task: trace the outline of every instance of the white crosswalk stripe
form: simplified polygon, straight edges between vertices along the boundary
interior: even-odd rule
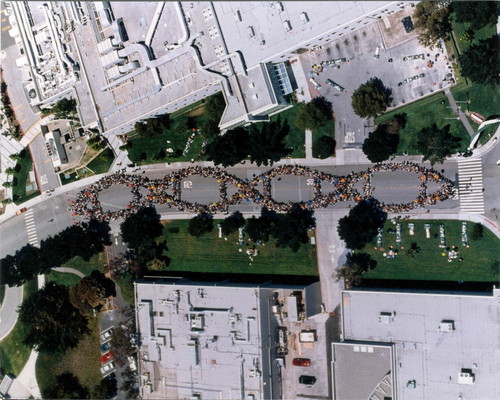
[[[461,212],[462,211],[475,214],[484,214],[483,176],[481,159],[465,159],[458,161],[459,196]]]
[[[25,221],[28,239],[28,243],[35,247],[39,247],[39,244],[37,236],[35,223],[32,209],[29,209],[24,215]]]

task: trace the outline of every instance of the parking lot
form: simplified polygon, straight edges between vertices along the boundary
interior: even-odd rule
[[[336,119],[336,130],[337,142],[342,148],[351,147],[360,147],[364,140],[373,129],[373,121],[360,118],[354,114],[351,105],[351,95],[359,86],[372,78],[379,78],[385,87],[391,90],[391,98],[390,107],[397,107],[443,89],[450,84],[445,80],[451,71],[445,52],[437,48],[430,50],[420,45],[415,31],[406,32],[401,20],[412,12],[406,9],[358,30],[347,33],[337,40],[323,46],[319,49],[301,56],[300,60],[306,76],[311,77],[321,86],[318,90],[312,81],[308,82],[312,97],[323,96],[332,103]],[[326,61],[333,60],[345,57],[345,62],[326,66]],[[328,78],[347,92],[345,93],[327,82]],[[313,65],[320,66],[313,70]]]

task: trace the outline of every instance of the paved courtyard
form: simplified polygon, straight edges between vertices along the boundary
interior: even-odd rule
[[[373,129],[373,121],[360,118],[354,114],[351,105],[351,94],[362,84],[373,78],[379,78],[384,86],[392,91],[390,107],[397,107],[425,96],[449,86],[445,79],[451,70],[447,64],[446,55],[439,49],[428,50],[419,44],[415,31],[409,33],[405,33],[401,20],[410,11],[404,10],[381,20],[345,34],[340,39],[325,45],[321,49],[302,55],[300,60],[306,76],[311,76],[321,87],[317,90],[312,82],[308,82],[311,97],[323,96],[332,103],[336,121],[337,143],[343,147],[360,147],[364,140]],[[319,65],[323,62],[346,57],[346,62],[337,66],[323,64],[322,72],[313,73],[313,65]],[[325,83],[328,78],[346,90],[346,94]],[[419,59],[403,60],[406,56],[422,55]]]

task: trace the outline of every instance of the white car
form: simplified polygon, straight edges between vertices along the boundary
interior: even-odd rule
[[[108,374],[115,369],[115,365],[114,362],[109,362],[100,368],[101,373],[102,375],[106,375]]]
[[[101,332],[100,339],[101,337],[101,342],[103,343],[111,339],[111,337],[113,334],[113,328],[109,328]]]

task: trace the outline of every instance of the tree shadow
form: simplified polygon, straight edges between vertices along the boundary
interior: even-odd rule
[[[331,102],[327,100],[323,97],[317,97],[312,100],[312,102],[323,114],[328,116],[332,116],[333,110],[333,106]]]

